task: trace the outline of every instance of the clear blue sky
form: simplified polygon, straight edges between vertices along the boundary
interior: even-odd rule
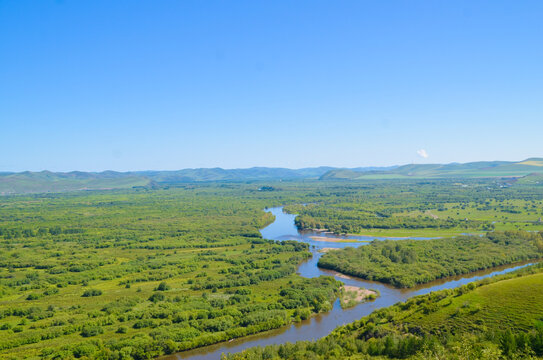
[[[190,167],[225,167],[277,166],[294,168],[323,165],[355,167],[423,162],[463,162],[479,160],[516,160],[543,155],[543,1],[534,1],[216,1],[74,1],[48,1],[0,0],[0,171],[44,170],[108,170],[178,169]],[[428,158],[416,154],[424,148]]]

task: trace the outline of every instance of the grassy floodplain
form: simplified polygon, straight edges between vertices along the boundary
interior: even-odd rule
[[[345,182],[341,190],[339,183],[330,183],[329,192],[320,196],[320,201],[303,205],[286,206],[288,212],[299,214],[296,220],[297,226],[302,229],[326,229],[338,234],[352,234],[382,237],[447,237],[465,234],[482,234],[494,230],[515,230],[538,231],[543,229],[543,199],[541,194],[543,183],[531,184],[521,182],[510,184],[510,180],[490,179],[452,179],[448,180],[393,180]]]
[[[126,358],[143,359],[226,340],[278,327],[328,309],[339,292],[340,283],[330,278],[308,280],[295,275],[296,265],[309,256],[307,245],[295,242],[278,243],[261,239],[258,229],[274,220],[262,210],[264,206],[258,198],[240,200],[239,195],[247,191],[204,186],[199,188],[105,192],[1,198],[0,215],[2,220],[0,242],[0,357],[8,359],[37,358]]]
[[[0,358],[59,359],[75,357],[93,359],[148,359],[159,355],[219,342],[279,327],[329,309],[340,292],[340,283],[330,278],[304,279],[295,274],[296,266],[310,255],[307,245],[296,242],[275,242],[262,239],[258,230],[274,220],[263,208],[284,205],[288,211],[300,214],[298,224],[302,228],[327,228],[339,233],[364,232],[368,230],[400,231],[412,236],[422,236],[433,231],[492,232],[498,219],[510,229],[542,229],[537,219],[543,213],[540,183],[506,185],[494,179],[483,179],[457,180],[339,181],[225,182],[167,185],[121,190],[6,196],[0,198]],[[496,212],[466,220],[461,211]],[[433,215],[453,211],[461,214],[437,218]]]

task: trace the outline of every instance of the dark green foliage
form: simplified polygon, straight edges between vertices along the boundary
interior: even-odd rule
[[[324,254],[319,260],[318,266],[369,280],[374,280],[391,284],[398,287],[410,287],[437,279],[462,274],[506,264],[543,257],[543,253],[537,246],[543,239],[543,233],[531,233],[522,231],[490,232],[485,237],[471,236],[461,236],[449,239],[387,241],[374,241],[368,245],[357,248],[349,248]]]
[[[98,296],[102,295],[102,291],[98,289],[87,289],[89,290],[85,290],[82,296],[83,297],[89,297]]]
[[[90,337],[99,335],[103,333],[104,332],[102,327],[98,325],[84,325],[82,328],[81,332],[81,336],[86,337]]]
[[[336,296],[333,286],[335,281],[331,278],[319,278],[317,279],[306,280],[280,292],[281,298],[279,302],[284,308],[289,309],[304,308],[311,307],[315,313],[329,310],[329,306],[330,304]]]
[[[149,297],[149,301],[156,302],[163,301],[165,299],[165,295],[160,293],[155,293]]]
[[[171,287],[164,282],[161,282],[157,288],[155,289],[158,291],[166,291],[170,289]]]

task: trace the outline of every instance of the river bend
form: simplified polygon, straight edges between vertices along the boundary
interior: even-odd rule
[[[294,240],[308,243],[313,256],[298,267],[298,274],[304,277],[310,278],[324,275],[333,276],[347,285],[379,290],[380,295],[375,301],[362,303],[348,309],[342,309],[339,303],[339,299],[336,300],[331,311],[318,315],[306,320],[277,329],[217,344],[182,352],[162,358],[163,359],[219,360],[222,353],[235,353],[254,346],[263,346],[303,340],[315,340],[325,336],[337,327],[357,320],[380,308],[391,306],[398,302],[402,302],[413,296],[425,294],[438,290],[455,288],[473,281],[513,271],[531,264],[505,266],[454,277],[438,280],[412,288],[404,289],[397,289],[391,286],[376,282],[342,276],[336,272],[318,268],[317,264],[323,248],[341,248],[349,246],[363,246],[373,239],[380,240],[385,238],[362,236],[340,236],[328,233],[308,231],[299,231],[294,224],[295,215],[284,213],[282,206],[265,210],[275,215],[275,221],[261,230],[263,238],[282,241],[287,240]],[[315,236],[321,239],[326,238],[337,241],[314,241]],[[338,239],[349,239],[357,242],[337,242]],[[428,238],[411,237],[410,239],[424,240]]]

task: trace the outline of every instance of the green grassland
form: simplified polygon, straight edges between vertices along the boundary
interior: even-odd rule
[[[330,191],[338,187],[337,183],[329,187],[330,193],[319,197],[319,201],[302,205],[287,206],[285,210],[299,215],[295,221],[299,229],[326,229],[339,234],[350,234],[380,237],[447,237],[465,234],[483,234],[490,230],[514,230],[543,231],[543,203],[540,187],[535,184],[516,183],[512,185],[505,182],[490,180],[451,179],[445,180],[406,181],[400,180],[361,182],[344,184],[344,190]]]
[[[378,310],[370,315],[350,324],[338,328],[328,336],[315,342],[301,342],[248,349],[242,353],[229,355],[228,360],[293,359],[483,359],[534,359],[543,357],[543,303],[540,298],[543,291],[543,270],[541,266],[534,266],[510,274],[469,284],[453,290],[444,290],[415,298],[388,308]]]
[[[480,287],[461,296],[447,298],[436,302],[430,307],[418,312],[412,311],[404,314],[403,322],[408,325],[415,325],[430,333],[439,334],[446,332],[484,332],[493,329],[510,329],[516,331],[528,331],[533,328],[536,322],[543,320],[543,301],[541,301],[541,291],[543,291],[543,274],[539,273],[506,280]]]
[[[530,201],[515,199],[499,201],[494,199],[489,199],[483,204],[474,202],[462,203],[445,203],[434,209],[423,211],[417,210],[396,214],[396,216],[407,216],[413,218],[429,216],[437,219],[474,220],[472,221],[491,223],[495,229],[500,230],[525,229],[526,230],[539,229],[543,226],[542,218],[543,200],[538,200],[534,199]]]

